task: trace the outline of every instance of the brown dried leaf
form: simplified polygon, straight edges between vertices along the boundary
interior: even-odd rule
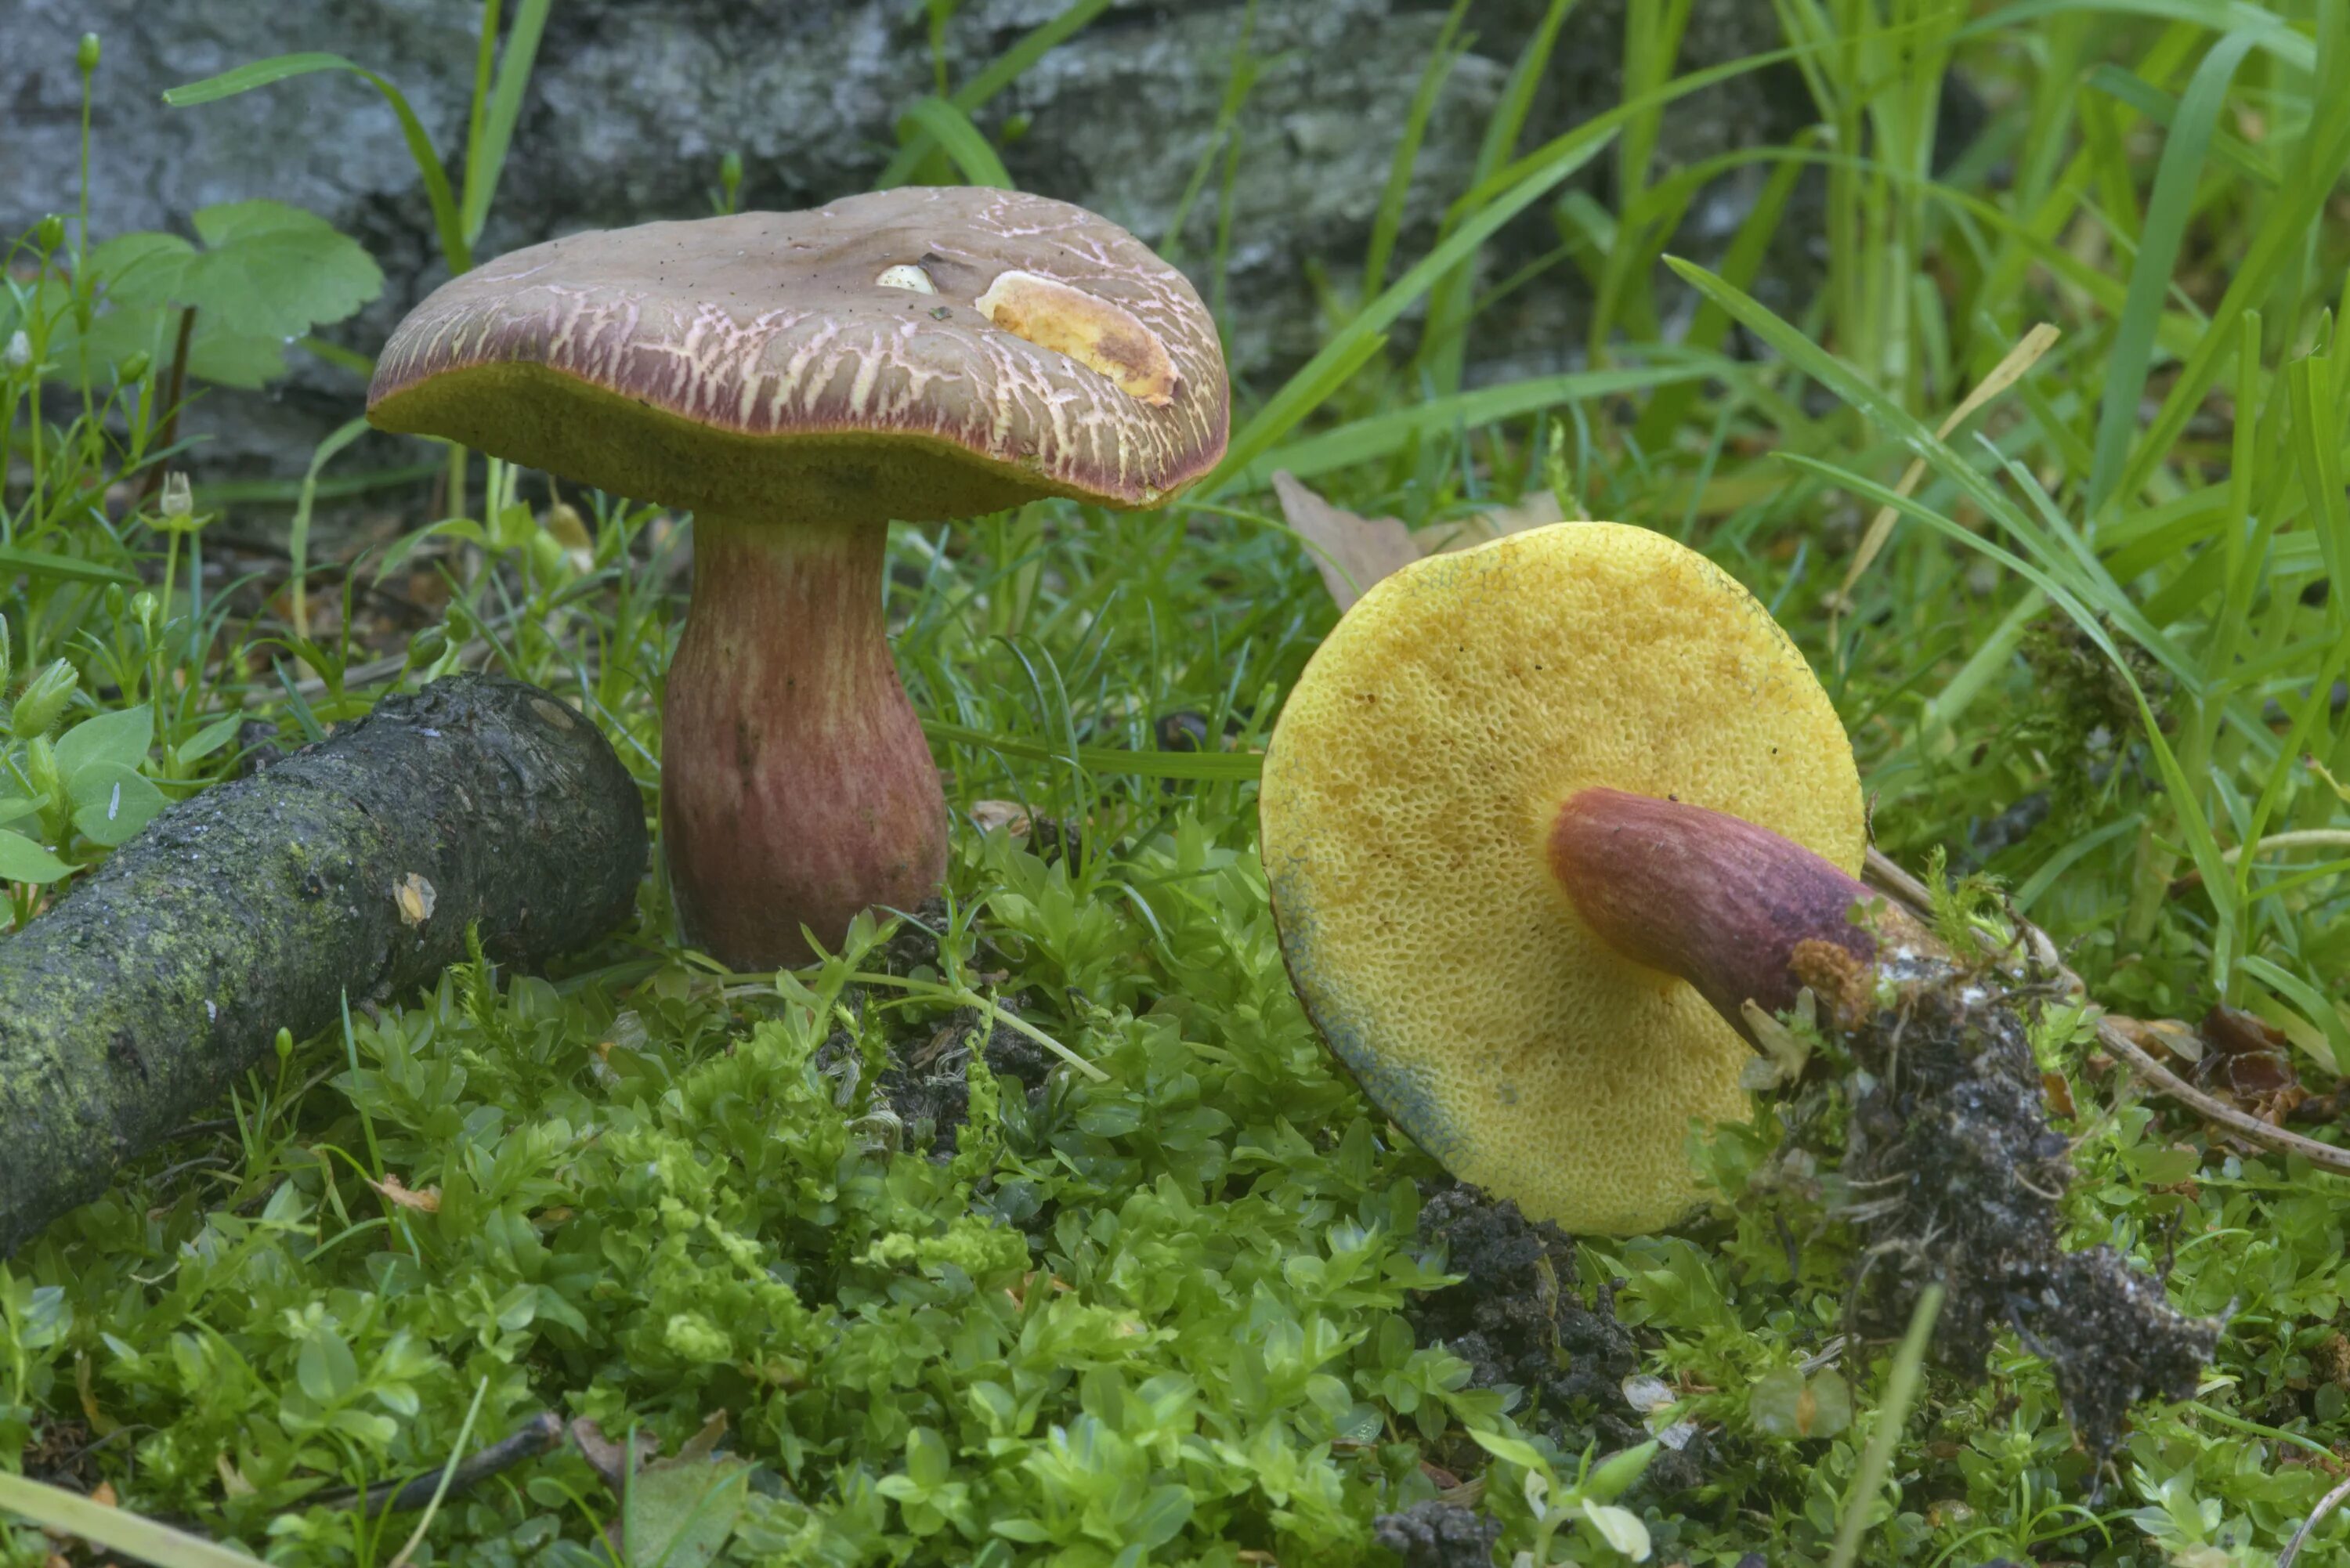
[[[2206,1049],[2194,1075],[2201,1086],[2220,1090],[2243,1108],[2275,1125],[2308,1095],[2292,1062],[2288,1036],[2255,1013],[2220,1004],[2210,1009],[2198,1025],[2198,1033]]]
[[[594,1419],[577,1417],[569,1424],[572,1440],[588,1464],[617,1492],[623,1487],[630,1466],[627,1449],[607,1438]],[[639,1429],[633,1434],[639,1467],[659,1455],[659,1440],[650,1432]]]
[[[2041,1075],[2043,1096],[2051,1111],[2059,1116],[2068,1117],[2076,1116],[2076,1107],[2068,1081],[2062,1073],[2043,1072]]]
[[[441,1194],[437,1186],[416,1189],[408,1189],[396,1174],[388,1172],[382,1182],[370,1179],[367,1183],[394,1206],[420,1212],[437,1213],[441,1203]]]
[[[1342,613],[1352,607],[1377,581],[1420,557],[1421,552],[1410,531],[1392,516],[1369,519],[1332,504],[1284,470],[1274,473],[1273,484],[1288,524],[1307,545],[1326,587]]]
[[[1028,835],[1031,826],[1030,814],[1016,802],[989,799],[974,801],[966,814],[983,835],[999,828],[1006,829],[1011,837],[1021,837]]]
[[[1470,548],[1509,535],[1565,521],[1555,493],[1547,489],[1528,492],[1517,502],[1490,508],[1450,523],[1431,525],[1415,536],[1424,554],[1430,555]]]

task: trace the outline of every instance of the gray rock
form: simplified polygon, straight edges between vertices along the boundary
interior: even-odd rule
[[[1259,73],[1237,123],[1242,152],[1228,193],[1217,161],[1179,235],[1168,233],[1186,189],[1208,158],[1246,14],[1241,0],[1115,0],[1106,16],[1029,71],[979,115],[1021,185],[1094,207],[1175,254],[1223,310],[1237,378],[1263,386],[1315,348],[1326,328],[1316,284],[1351,289],[1415,85],[1445,16],[1438,0],[1258,0],[1250,49]],[[309,76],[204,107],[166,109],[160,91],[273,53],[319,48],[342,54],[397,82],[447,157],[458,151],[473,74],[475,0],[313,0],[286,7],[241,0],[7,0],[0,25],[0,89],[10,146],[0,164],[0,229],[74,206],[78,101],[74,42],[88,27],[104,37],[91,158],[93,229],[176,228],[204,203],[269,195],[316,209],[367,244],[390,279],[383,300],[334,335],[370,352],[400,313],[443,276],[423,192],[390,110],[367,84],[345,73]],[[932,82],[923,10],[907,0],[556,0],[495,208],[477,252],[484,256],[567,231],[708,212],[722,154],[741,152],[746,206],[800,207],[866,187],[892,151],[895,113]],[[1445,204],[1466,187],[1481,135],[1542,0],[1473,0],[1468,25],[1476,43],[1450,78],[1417,167],[1401,263],[1426,247]],[[199,414],[213,469],[298,472],[316,436],[357,411],[360,389],[349,376],[296,356],[304,367],[265,398],[213,393]],[[1669,163],[1785,135],[1812,116],[1799,79],[1783,67],[1742,76],[1676,106],[1665,118],[1661,157]],[[1558,368],[1576,358],[1581,280],[1562,264],[1482,319],[1471,348],[1472,378]],[[1523,144],[1527,147],[1618,101],[1622,0],[1586,0],[1569,16]],[[948,79],[962,81],[1063,6],[1064,0],[965,0],[945,31]],[[1697,0],[1682,65],[1726,61],[1777,45],[1771,8],[1751,0]],[[1539,208],[1488,247],[1487,272],[1496,276],[1558,243]],[[1735,192],[1691,217],[1699,230],[1735,223]],[[1612,154],[1580,177],[1606,201]],[[1218,265],[1219,208],[1229,205],[1229,249]]]

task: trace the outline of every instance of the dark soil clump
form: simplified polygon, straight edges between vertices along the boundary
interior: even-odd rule
[[[1423,1241],[1444,1247],[1448,1271],[1466,1276],[1460,1284],[1419,1294],[1406,1313],[1423,1343],[1440,1341],[1473,1367],[1472,1382],[1482,1386],[1515,1386],[1546,1411],[1573,1405],[1622,1405],[1621,1380],[1638,1368],[1638,1353],[1630,1334],[1613,1313],[1613,1281],[1601,1283],[1596,1306],[1586,1308],[1580,1299],[1573,1241],[1555,1222],[1528,1222],[1513,1200],[1495,1201],[1473,1186],[1448,1183],[1430,1189],[1419,1222]]]
[[[974,1009],[959,1012],[926,1038],[910,1043],[910,1049],[893,1050],[891,1064],[877,1080],[878,1096],[899,1119],[905,1148],[926,1151],[934,1158],[950,1158],[957,1150],[957,1136],[969,1115],[968,1063],[983,1020]],[[998,1022],[984,1045],[987,1065],[1003,1084],[1004,1093],[1032,1092],[1043,1086],[1055,1060],[1046,1050],[1027,1036]]]
[[[1405,1568],[1490,1568],[1493,1549],[1503,1532],[1503,1523],[1481,1513],[1438,1500],[1420,1502],[1405,1511],[1378,1515],[1373,1527],[1376,1544],[1395,1554]]]
[[[1518,1388],[1524,1397],[1517,1418],[1575,1453],[1596,1441],[1604,1452],[1638,1446],[1650,1436],[1627,1403],[1623,1381],[1638,1368],[1638,1352],[1630,1330],[1615,1315],[1615,1282],[1601,1282],[1589,1306],[1582,1299],[1572,1240],[1555,1223],[1528,1221],[1513,1200],[1495,1200],[1478,1188],[1449,1181],[1427,1186],[1419,1229],[1423,1241],[1443,1247],[1448,1272],[1467,1276],[1458,1284],[1417,1295],[1405,1312],[1421,1343],[1440,1343],[1471,1365],[1475,1386]],[[1708,1480],[1712,1448],[1700,1433],[1681,1447],[1659,1447],[1638,1486],[1649,1495],[1668,1498]]]
[[[1900,1335],[1921,1293],[1938,1282],[1948,1293],[1932,1338],[1937,1359],[1960,1375],[1980,1380],[1997,1334],[2012,1327],[2026,1347],[2050,1363],[2069,1418],[2085,1445],[2102,1461],[2120,1438],[2128,1407],[2143,1396],[2189,1397],[2216,1344],[2221,1324],[2179,1314],[2154,1278],[2137,1273],[2109,1247],[2072,1253],[2059,1251],[2063,1196],[2071,1178],[2066,1138],[2050,1128],[2024,1017],[2050,992],[2039,979],[1917,955],[1889,961],[1873,1008],[1846,1018],[1829,1053],[1845,1106],[1840,1173],[1826,1189],[1861,1244],[1854,1325],[1869,1338]],[[1794,1142],[1835,1163],[1835,1118],[1816,1088],[1789,1109]]]

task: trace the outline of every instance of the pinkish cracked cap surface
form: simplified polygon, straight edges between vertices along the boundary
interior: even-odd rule
[[[1213,322],[1188,281],[1123,229],[1076,206],[1019,192],[913,187],[852,197],[809,212],[748,213],[573,235],[512,253],[444,285],[410,314],[384,348],[369,391],[369,420],[385,430],[437,435],[614,493],[696,510],[770,507],[788,493],[791,516],[808,521],[951,520],[1055,494],[1125,509],[1160,504],[1209,472],[1223,454],[1230,414],[1225,370]]]

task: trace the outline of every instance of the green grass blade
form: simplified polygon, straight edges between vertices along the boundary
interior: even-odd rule
[[[1512,157],[1530,113],[1558,34],[1576,0],[1550,0],[1543,17],[1523,45],[1504,86],[1501,100],[1486,127],[1474,169],[1473,182],[1481,187]],[[1419,360],[1440,394],[1458,389],[1464,363],[1465,340],[1475,280],[1475,256],[1480,245],[1465,248],[1431,286],[1429,295],[1426,328]],[[1637,120],[1637,114],[1619,122],[1617,130]],[[1458,205],[1448,224],[1462,215]]]
[[[1416,438],[1478,427],[1580,400],[1627,395],[1658,388],[1695,383],[1710,376],[1737,375],[1743,368],[1708,356],[1638,368],[1582,371],[1530,379],[1430,400],[1318,432],[1269,452],[1239,478],[1247,489],[1269,483],[1273,471],[1284,468],[1301,479],[1388,455]]]
[[[2277,992],[2322,1033],[2334,1054],[2334,1061],[2322,1064],[2330,1070],[2338,1071],[2340,1063],[2350,1062],[2350,1026],[2346,1026],[2340,1012],[2318,988],[2271,961],[2256,955],[2247,955],[2238,964],[2244,973]]]
[[[1883,1487],[1901,1431],[1921,1379],[1924,1356],[1946,1293],[1938,1282],[1920,1293],[1903,1338],[1896,1353],[1877,1417],[1846,1495],[1844,1513],[1829,1560],[1829,1568],[1852,1568],[1866,1532],[1868,1514]]]
[[[2087,496],[2087,516],[2100,515],[2123,472],[2154,351],[2156,332],[2195,201],[2213,130],[2236,72],[2256,40],[2249,31],[2225,36],[2198,66],[2173,120],[2160,161],[2125,304],[2108,360]]]
[[[2022,0],[1976,18],[1960,32],[1960,40],[2013,32],[2031,21],[2069,13],[2106,17],[2133,16],[2194,24],[2218,33],[2244,32],[2251,35],[2257,47],[2284,64],[2304,71],[2314,67],[2316,50],[2309,38],[2295,29],[2287,19],[2249,0]]]
[[[1397,149],[1390,161],[1388,180],[1375,213],[1366,256],[1361,293],[1364,298],[1375,297],[1384,286],[1401,226],[1411,180],[1429,124],[1442,88],[1468,48],[1468,42],[1457,36],[1470,0],[1453,0],[1410,100]]]
[[[2293,363],[2287,373],[2288,390],[2293,416],[2293,444],[2303,496],[2313,512],[2312,526],[2331,582],[2350,586],[2350,501],[2345,501],[2345,476],[2340,447],[2339,410],[2334,395],[2328,358],[2308,356]],[[2337,592],[2327,597],[2328,619],[2338,630],[2350,631],[2350,597]]]
[[[1063,744],[1058,746],[997,734],[943,721],[922,719],[923,732],[934,742],[971,746],[1025,761],[1076,765],[1087,773],[1203,782],[1254,780],[1262,771],[1262,755],[1254,753],[1142,752],[1118,748]]]
[[[44,580],[138,587],[141,580],[134,574],[80,558],[44,551],[10,546],[0,546],[0,573]]]
[[[2173,125],[2180,104],[2176,97],[2112,63],[2096,66],[2084,79],[2084,85],[2116,99],[2167,130]],[[2272,190],[2282,182],[2282,172],[2272,158],[2242,139],[2216,125],[2211,134],[2210,151],[2231,169],[2252,179]]]
[[[1162,232],[1159,248],[1163,259],[1178,265],[1182,246],[1181,238],[1192,211],[1235,131],[1240,116],[1261,75],[1263,67],[1253,47],[1256,0],[1250,0],[1243,12],[1239,39],[1235,44],[1218,114],[1201,155]]]
[[[472,267],[470,246],[446,173],[430,136],[399,88],[386,78],[337,54],[313,52],[284,55],[255,62],[203,80],[165,90],[162,98],[168,106],[187,107],[216,101],[299,76],[338,69],[357,75],[375,88],[398,118],[405,143],[425,185],[442,253],[452,272],[463,273]]]
[[[308,534],[319,475],[325,465],[371,428],[365,415],[346,422],[320,441],[306,472],[291,525],[288,544],[295,625],[297,635],[308,637],[307,585]]]
[[[970,185],[1006,189],[1015,188],[999,155],[962,109],[944,99],[928,95],[910,103],[900,117],[901,132],[914,140],[916,132],[928,139],[929,144],[943,151]]]
[[[2212,326],[2185,360],[2156,415],[2145,430],[2115,493],[2133,496],[2171,450],[2236,346],[2236,321],[2267,296],[2288,264],[2301,254],[2350,157],[2350,93],[2334,93],[2318,98],[2318,110],[2277,199],[2268,204],[2259,230],[2230,273],[2229,287],[2210,316]]]
[[[1792,157],[1775,163],[1754,206],[1741,225],[1721,264],[1720,276],[1742,292],[1751,290],[1779,230],[1780,223],[1805,165]],[[1662,388],[1643,411],[1634,430],[1642,450],[1660,451],[1681,424],[1701,388],[1693,382]],[[1711,299],[1704,300],[1680,339],[1684,349],[1710,354],[1720,349],[1731,324],[1728,312]]]
[[[1591,134],[1571,140],[1504,195],[1488,204],[1367,306],[1270,399],[1231,441],[1224,462],[1202,488],[1202,494],[1213,493],[1310,414],[1346,378],[1333,378],[1333,369],[1343,364],[1361,365],[1376,348],[1374,339],[1454,265],[1475,252],[1493,232],[1594,159],[1614,135],[1617,115],[1596,121]]]
[[[468,139],[462,204],[462,230],[468,246],[478,240],[486,220],[511,143],[551,5],[551,0],[522,0],[499,56],[494,89],[479,132]]]
[[[1109,0],[1076,0],[1058,16],[1033,30],[947,99],[966,118],[987,103],[1055,46],[1071,37],[1107,9]],[[918,121],[914,133],[899,148],[876,181],[874,189],[889,189],[907,183],[921,162],[941,145]]]
[[[256,1568],[261,1560],[237,1550],[99,1503],[83,1495],[0,1471],[0,1507],[47,1528],[52,1528],[162,1568]]]
[[[466,185],[471,183],[473,151],[484,140],[491,99],[494,88],[496,55],[504,0],[483,0],[478,12],[474,76],[464,137],[466,161]],[[464,208],[463,189],[461,184],[461,215]]]

